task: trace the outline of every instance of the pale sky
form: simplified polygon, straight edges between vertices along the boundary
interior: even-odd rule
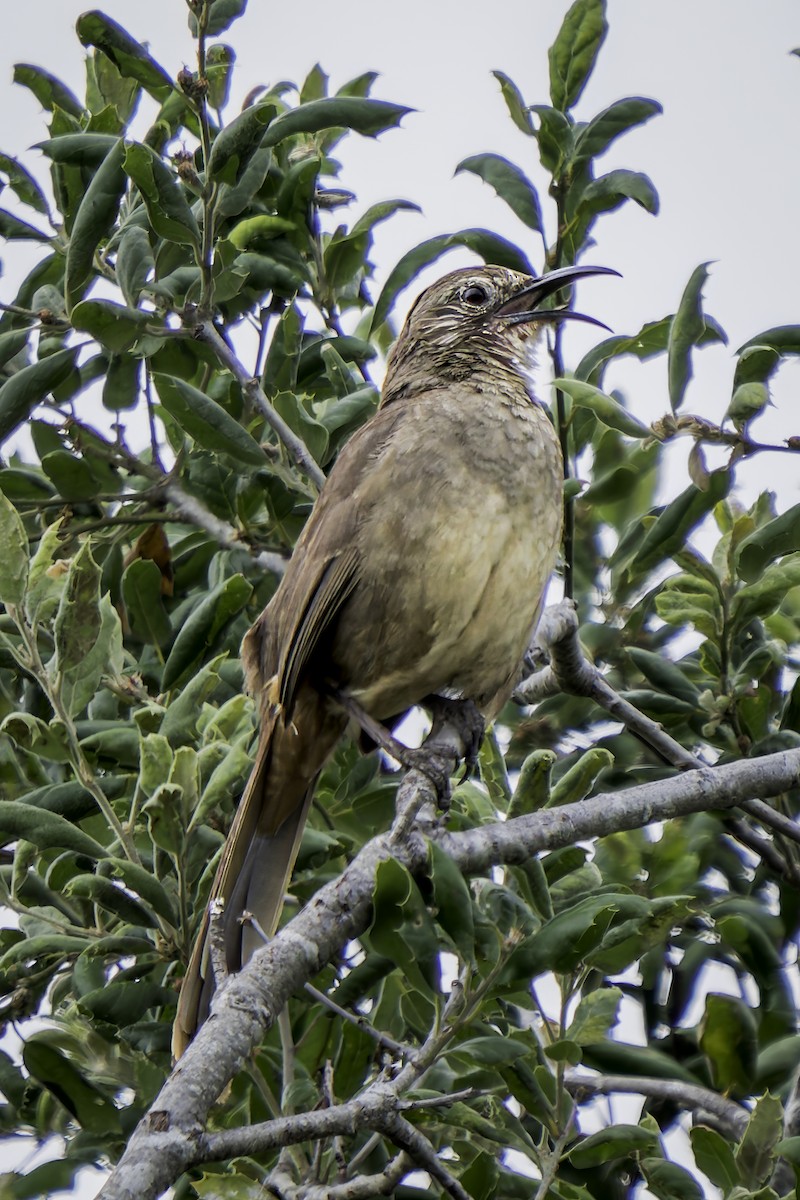
[[[800,109],[800,59],[789,52],[800,45],[800,10],[795,0],[673,0],[667,5],[631,0],[608,0],[610,33],[577,113],[584,120],[626,94],[656,98],[665,113],[617,142],[597,170],[625,167],[648,173],[661,194],[661,214],[655,219],[631,203],[597,223],[598,245],[585,260],[617,268],[624,278],[590,280],[580,286],[579,306],[606,321],[618,333],[630,333],[675,309],[691,272],[700,262],[715,260],[706,289],[706,308],[728,332],[731,347],[702,350],[684,408],[718,420],[729,403],[733,348],[770,326],[800,323],[800,157],[797,152]],[[316,0],[279,4],[250,0],[248,13],[223,36],[238,53],[229,120],[253,86],[286,78],[299,82],[319,60],[335,87],[370,68],[382,74],[372,94],[418,109],[378,142],[354,136],[342,144],[343,184],[358,194],[355,216],[377,200],[404,196],[422,205],[423,215],[402,215],[378,230],[374,254],[380,283],[403,252],[435,234],[483,224],[522,244],[540,270],[541,248],[487,186],[471,176],[452,177],[458,161],[488,149],[516,161],[538,185],[547,220],[548,200],[534,142],[512,126],[491,71],[499,68],[515,80],[528,103],[548,103],[547,51],[568,7],[567,0],[411,0],[389,5],[373,0]],[[5,6],[0,63],[0,150],[19,157],[42,178],[47,164],[28,147],[48,135],[37,103],[29,92],[10,83],[13,62],[41,64],[83,95],[83,50],[74,34],[74,22],[86,5],[77,0],[17,0]],[[102,10],[127,27],[171,74],[193,61],[183,0],[106,0]],[[607,386],[622,386],[633,411],[648,421],[668,409],[665,363],[609,370]],[[783,455],[740,466],[738,477],[744,499],[767,485],[778,489],[781,510],[799,499],[797,460]],[[774,392],[776,405],[755,428],[762,440],[779,441],[800,431],[797,364],[783,367]],[[11,301],[32,249],[4,251],[0,298]],[[567,347],[573,364],[597,336],[589,329],[571,328]],[[459,251],[427,272],[424,281],[473,259]],[[688,441],[669,460],[683,473]],[[403,296],[397,316],[409,305],[422,283]],[[80,1195],[93,1196],[97,1183],[86,1179]]]

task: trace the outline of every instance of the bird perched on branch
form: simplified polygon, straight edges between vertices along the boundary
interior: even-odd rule
[[[353,698],[371,717],[391,724],[412,707],[439,697],[468,699],[490,722],[511,694],[538,618],[559,547],[562,521],[563,469],[558,439],[544,407],[531,394],[528,373],[531,349],[546,322],[580,316],[567,309],[542,309],[542,302],[579,277],[606,272],[603,268],[567,267],[537,279],[499,266],[454,270],[419,296],[390,354],[380,409],[343,449],[322,490],[277,591],[244,640],[243,654],[249,687],[260,708],[261,731],[256,760],[223,852],[211,897],[224,899],[223,929],[228,970],[237,970],[261,942],[240,916],[250,911],[269,935],[276,927],[318,774],[349,722],[336,694]],[[179,1056],[206,1015],[214,985],[204,920],[180,994],[172,1047]]]

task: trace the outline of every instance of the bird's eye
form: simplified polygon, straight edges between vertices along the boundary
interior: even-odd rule
[[[462,301],[472,306],[481,306],[485,304],[489,298],[489,292],[487,288],[480,284],[474,283],[468,285],[463,288],[460,294]]]

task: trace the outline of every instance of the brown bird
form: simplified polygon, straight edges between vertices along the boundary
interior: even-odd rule
[[[537,279],[497,266],[454,270],[419,296],[390,354],[380,409],[342,450],[322,490],[277,591],[244,640],[243,653],[249,688],[260,706],[261,731],[256,760],[224,849],[211,896],[225,900],[223,923],[228,969],[235,972],[261,942],[240,916],[248,910],[270,936],[275,930],[318,775],[349,720],[333,693],[351,696],[374,718],[392,723],[410,708],[436,696],[469,699],[490,722],[510,696],[538,618],[561,541],[563,468],[558,440],[544,407],[531,394],[528,373],[531,349],[546,321],[581,316],[568,310],[540,309],[541,302],[578,277],[607,272],[604,268],[567,267]],[[214,987],[203,920],[179,999],[172,1049],[178,1057],[205,1016]]]

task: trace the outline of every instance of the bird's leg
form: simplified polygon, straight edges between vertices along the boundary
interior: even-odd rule
[[[399,742],[385,726],[370,715],[353,697],[342,691],[333,690],[332,694],[335,699],[374,744],[408,770],[415,769],[425,774],[433,786],[442,807],[446,807],[450,797],[450,776],[454,756],[435,748],[423,746],[417,749],[408,747]],[[438,720],[434,714],[433,732],[447,723],[453,724],[442,711],[442,715]],[[432,710],[439,703],[440,697],[432,697],[430,703],[426,699],[425,706]],[[461,703],[445,701],[447,705]],[[458,729],[460,735],[462,729],[459,724]]]

